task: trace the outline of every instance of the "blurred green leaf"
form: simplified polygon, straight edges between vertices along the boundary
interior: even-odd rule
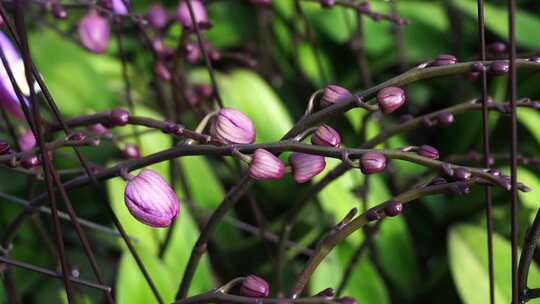
[[[488,262],[486,234],[485,228],[468,225],[458,225],[451,228],[448,238],[448,250],[450,267],[455,284],[462,300],[465,304],[489,303],[489,282],[487,266]],[[511,247],[509,242],[501,236],[495,233],[493,236],[494,268],[495,283],[495,303],[511,303]],[[540,282],[540,274],[537,266],[533,262],[529,274],[529,286],[537,286]]]
[[[519,166],[517,170],[517,176],[518,182],[520,182],[531,188],[532,191],[526,192],[518,191],[518,194],[521,201],[526,207],[534,209],[538,209],[540,206],[540,202],[538,194],[540,191],[540,180],[538,176],[533,172],[527,169],[523,166]],[[500,169],[505,175],[510,175],[510,167],[507,166]]]
[[[540,121],[540,113],[536,110],[528,108],[520,108],[517,117],[519,122],[524,125],[533,136],[537,143],[540,143],[540,128],[538,128]]]
[[[210,42],[217,48],[225,48],[236,47],[248,40],[253,39],[257,28],[255,16],[246,4],[246,3],[238,1],[225,1],[221,2],[214,2],[209,5],[208,8],[209,17],[213,24],[212,28],[207,32],[207,36]],[[254,26],[245,26],[248,24],[252,24]]]
[[[331,61],[322,48],[320,48],[316,51],[313,46],[306,43],[300,43],[298,51],[298,60],[303,73],[316,87],[322,87],[326,83],[331,82],[335,79],[334,74],[332,67]],[[318,51],[318,57],[316,56]]]

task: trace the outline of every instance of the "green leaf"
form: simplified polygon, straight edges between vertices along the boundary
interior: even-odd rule
[[[533,49],[540,47],[540,42],[537,38],[540,34],[540,19],[536,16],[528,12],[518,9],[516,13],[516,37],[518,44],[522,47]],[[508,39],[508,21],[507,8],[502,6],[496,6],[488,3],[484,3],[485,19],[486,27],[491,31],[507,41]],[[471,17],[477,19],[477,2],[473,0],[456,0],[452,2],[464,12]]]
[[[38,31],[32,33],[30,38],[32,50],[32,55],[49,88],[59,107],[66,116],[71,116],[89,111],[104,111],[114,106],[117,99],[114,80],[120,78],[120,64],[108,55],[95,55],[88,52],[71,42],[64,39],[49,31]]]
[[[540,190],[540,180],[537,175],[533,172],[529,170],[524,167],[520,166],[517,170],[517,176],[518,182],[522,182],[527,186],[533,191],[527,192],[518,191],[519,198],[524,205],[529,208],[536,209],[540,207],[540,203],[539,199],[538,194]],[[500,169],[507,175],[510,175],[510,167],[507,166]]]
[[[322,48],[315,50],[313,46],[306,43],[300,43],[298,51],[298,60],[302,71],[307,78],[317,87],[322,87],[325,83],[330,82],[335,79],[334,74],[332,67],[331,61]],[[317,51],[320,60],[320,64],[317,58]]]
[[[487,264],[488,262],[486,234],[485,228],[468,225],[459,225],[453,227],[450,231],[448,238],[449,261],[452,275],[459,294],[463,302],[467,304],[489,303],[489,282]],[[511,303],[511,249],[510,243],[496,232],[493,236],[493,240],[495,287],[495,303]],[[538,286],[540,279],[540,274],[537,266],[533,262],[529,274],[529,286]]]
[[[540,143],[540,128],[537,127],[540,123],[540,113],[536,110],[528,108],[520,108],[517,117],[519,122],[524,125],[533,136],[537,143]]]
[[[221,2],[213,2],[208,7],[208,12],[213,25],[211,29],[207,33],[207,37],[214,47],[219,48],[227,48],[239,46],[246,41],[252,39],[255,35],[257,27],[255,17],[252,10],[242,2],[236,1],[225,1]],[[248,24],[252,24],[256,26],[245,26]]]

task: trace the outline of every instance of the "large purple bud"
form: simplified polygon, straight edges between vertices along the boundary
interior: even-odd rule
[[[252,157],[249,169],[249,173],[251,178],[259,180],[272,180],[279,179],[284,176],[285,170],[285,166],[281,160],[270,152],[266,150],[262,149],[256,149]]]
[[[224,108],[219,111],[211,129],[211,135],[228,144],[250,144],[254,142],[256,137],[256,130],[254,125],[250,119],[243,113],[237,110],[229,108]]]
[[[110,30],[109,25],[106,19],[100,16],[94,11],[88,14],[80,20],[78,27],[78,31],[80,40],[84,47],[90,51],[96,53],[104,53],[107,49],[108,44],[110,36]]]
[[[331,147],[339,147],[341,144],[341,136],[336,130],[329,126],[324,124],[319,127],[312,136],[311,139],[312,144],[317,145]]]
[[[174,191],[160,175],[153,170],[143,169],[140,173],[129,181],[125,189],[124,198],[126,205],[131,214],[139,221],[153,227],[168,227],[177,216],[180,208],[178,199]]]
[[[268,296],[269,292],[269,286],[267,282],[263,279],[257,276],[253,275],[249,275],[244,279],[240,288],[240,294],[247,297],[258,298],[263,298]]]
[[[381,172],[385,170],[387,162],[385,155],[379,152],[371,151],[362,155],[360,162],[360,166],[361,170],[364,174],[371,174]]]
[[[326,164],[323,156],[317,155],[307,154],[296,152],[291,154],[289,158],[289,162],[292,167],[293,171],[293,179],[298,183],[304,183],[310,180],[324,170]]]
[[[210,28],[211,24],[209,20],[206,8],[203,2],[199,0],[182,0],[178,6],[176,13],[176,20],[187,30],[195,30],[195,24],[192,19],[187,1],[191,1],[191,4],[195,21],[198,25],[200,30],[206,30]]]
[[[405,103],[406,96],[404,90],[398,87],[386,87],[378,92],[377,97],[377,101],[379,105],[380,110],[385,114],[389,114],[395,111]]]

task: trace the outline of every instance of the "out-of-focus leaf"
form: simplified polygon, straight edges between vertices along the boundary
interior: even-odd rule
[[[488,258],[486,246],[486,233],[484,228],[468,225],[459,225],[451,228],[448,238],[449,261],[452,274],[455,284],[462,300],[465,304],[489,303],[489,282],[487,265],[488,263]],[[493,245],[495,273],[495,303],[511,303],[511,256],[510,243],[501,236],[495,233],[493,236]],[[533,262],[529,274],[529,286],[537,286],[540,281],[540,274],[537,266]]]
[[[120,67],[117,61],[107,55],[94,55],[49,31],[33,32],[30,38],[30,45],[32,49],[32,55],[51,92],[63,114],[70,116],[90,110],[95,111],[101,111],[109,109],[115,105],[116,96],[119,86],[112,79],[120,79]]]
[[[523,183],[527,186],[533,191],[527,192],[517,191],[522,203],[529,208],[536,209],[540,207],[540,202],[538,194],[540,191],[540,180],[538,176],[533,172],[529,170],[522,166],[517,168],[517,175],[518,181]],[[510,175],[510,167],[504,167],[500,169],[507,175]]]
[[[517,117],[519,122],[525,126],[528,130],[534,137],[537,143],[540,143],[540,128],[537,127],[540,123],[540,113],[534,109],[526,108],[521,108],[518,110],[519,114]]]
[[[325,84],[325,76],[326,78],[326,82],[332,82],[333,79],[335,79],[334,74],[330,60],[321,47],[316,51],[313,46],[306,43],[300,43],[298,51],[298,60],[303,73],[315,86],[320,87]],[[318,51],[318,57],[316,56]]]
[[[215,2],[208,6],[208,12],[213,25],[213,26],[207,33],[207,37],[214,47],[221,48],[228,48],[237,46],[249,39],[252,39],[257,29],[253,12],[245,5],[248,4],[240,1],[224,1],[222,2]],[[256,26],[245,26],[248,24],[252,24]]]
[[[224,190],[211,166],[205,158],[201,156],[190,156],[180,158],[181,165],[187,180],[187,183],[191,192],[193,201],[197,206],[209,208],[215,208],[222,200],[225,194]]]
[[[519,45],[526,48],[535,49],[540,47],[540,42],[537,38],[540,34],[540,18],[531,14],[531,13],[518,9],[516,13],[516,38]],[[508,25],[507,8],[502,6],[498,6],[484,2],[485,20],[486,26],[489,30],[507,40],[508,34]],[[477,2],[473,0],[455,0],[453,3],[468,15],[473,18],[477,18]]]

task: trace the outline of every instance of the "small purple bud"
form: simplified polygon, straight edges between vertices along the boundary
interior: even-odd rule
[[[194,18],[198,25],[201,30],[207,30],[211,27],[211,23],[209,21],[206,9],[202,1],[198,0],[181,0],[176,12],[176,20],[187,30],[195,30],[194,24],[192,20],[189,8],[187,1],[191,1],[191,5],[193,10]]]
[[[403,209],[403,207],[402,203],[396,200],[391,200],[386,202],[384,207],[384,211],[387,216],[393,217],[398,215],[402,213]]]
[[[158,78],[162,80],[163,81],[167,82],[171,80],[171,75],[169,71],[165,65],[161,62],[156,62],[154,65],[154,72]]]
[[[374,209],[370,209],[366,211],[365,216],[368,221],[369,222],[379,220],[381,218],[378,211]]]
[[[214,48],[208,50],[208,54],[211,60],[215,62],[215,61],[219,61],[222,57],[220,52],[216,49],[212,49]]]
[[[540,63],[540,56],[531,56],[528,60],[533,62]]]
[[[26,169],[31,169],[36,167],[40,165],[40,159],[35,155],[28,155],[24,157],[23,157],[21,161],[21,166]]]
[[[96,124],[92,125],[91,125],[87,127],[88,130],[93,133],[100,135],[106,134],[108,131],[108,130],[103,124],[99,123]]]
[[[213,90],[211,86],[207,84],[199,84],[194,86],[195,93],[200,97],[203,98],[209,98],[213,96]]]
[[[417,151],[416,151],[418,155],[428,158],[433,159],[438,159],[439,157],[439,153],[437,149],[431,146],[427,145],[421,145]]]
[[[434,177],[428,184],[428,186],[433,186],[445,184],[447,183],[447,180],[445,178],[441,177]]]
[[[55,18],[60,19],[66,19],[68,15],[67,12],[67,11],[64,7],[64,6],[57,2],[54,2],[52,5],[52,13]]]
[[[356,299],[346,296],[348,297],[343,297],[339,299],[338,300],[339,303],[344,304],[356,304],[358,303]]]
[[[304,183],[308,181],[312,178],[317,175],[324,170],[326,163],[324,157],[319,155],[306,154],[297,152],[295,152],[290,155],[289,159],[289,163],[292,167],[293,173],[293,179],[298,183]]]
[[[327,125],[323,124],[316,130],[311,139],[312,144],[317,145],[331,147],[339,147],[341,143],[341,137],[338,132],[334,129]]]
[[[30,130],[28,130],[22,134],[18,139],[18,144],[22,152],[28,151],[34,148],[36,144],[36,137],[35,139],[33,132]]]
[[[454,174],[453,176],[458,180],[464,181],[469,180],[472,176],[472,174],[468,169],[459,167],[461,168],[458,168],[454,169]]]
[[[272,5],[272,0],[250,0],[250,3],[254,5],[259,6],[267,7]]]
[[[116,14],[121,15],[125,15],[128,13],[128,9],[126,5],[127,4],[129,4],[129,0],[112,0],[112,9]]]
[[[267,282],[263,279],[257,276],[253,275],[249,275],[244,279],[240,288],[240,294],[247,297],[258,298],[263,298],[268,296],[269,292],[269,286]]]
[[[148,10],[147,14],[147,18],[149,23],[153,28],[160,29],[166,26],[168,21],[168,17],[167,12],[161,4],[155,4]]]
[[[487,46],[488,51],[494,54],[500,54],[505,52],[506,50],[506,44],[503,42],[498,41],[492,43]]]
[[[133,160],[138,159],[141,157],[141,154],[137,146],[133,144],[126,144],[126,146],[122,149],[121,153],[124,158],[129,160]]]
[[[489,71],[492,75],[499,76],[507,74],[509,71],[509,64],[507,61],[500,60],[492,62],[489,68]]]
[[[465,78],[470,81],[474,81],[478,80],[478,79],[480,76],[480,72],[470,72],[465,75]]]
[[[520,191],[524,192],[528,192],[532,191],[532,189],[524,184],[519,182],[517,183],[517,187]]]
[[[436,118],[438,123],[442,126],[447,126],[451,125],[454,121],[454,116],[452,113],[448,112],[440,112],[442,113],[438,114]]]
[[[271,180],[280,179],[285,173],[285,166],[281,160],[274,155],[268,151],[263,149],[256,149],[253,155],[249,168],[249,173],[251,178],[258,180]]]
[[[96,53],[103,53],[106,51],[109,40],[110,34],[110,30],[109,25],[106,19],[100,16],[95,12],[91,12],[81,19],[78,26],[78,31],[80,40],[84,47],[85,47],[90,51]]]
[[[237,110],[229,108],[223,108],[218,113],[211,130],[211,135],[228,144],[250,144],[254,142],[256,137],[256,130],[254,125],[250,119],[243,113]]]
[[[86,139],[86,135],[80,132],[75,132],[71,134],[70,134],[67,139],[71,141],[81,141],[85,139]]]
[[[360,170],[365,174],[371,174],[381,172],[385,170],[387,162],[385,155],[379,152],[370,151],[362,155],[360,163],[361,163]]]
[[[0,140],[0,155],[4,155],[9,154],[10,150],[11,152],[11,148],[9,144],[9,143],[3,140]]]
[[[334,104],[335,103],[339,101],[343,101],[344,99],[352,96],[350,92],[346,89],[342,87],[335,85],[327,85],[323,91],[323,95],[320,102],[320,106],[323,108]]]
[[[433,61],[431,65],[434,66],[442,66],[455,64],[457,63],[457,59],[454,55],[446,54],[441,54]]]
[[[500,170],[496,169],[489,169],[489,171],[488,172],[494,176],[501,176],[502,172]]]
[[[406,98],[404,90],[398,87],[388,87],[379,91],[377,95],[377,101],[379,105],[380,110],[385,114],[389,114],[395,111],[405,103]]]
[[[144,169],[128,182],[124,194],[124,198],[127,208],[134,217],[141,222],[150,226],[157,227],[168,227],[177,216],[180,208],[178,199],[174,191],[159,174],[152,170]]]
[[[110,112],[110,124],[113,126],[122,126],[126,125],[129,121],[129,112],[123,109],[115,109]]]
[[[483,63],[479,62],[476,62],[472,64],[471,69],[474,72],[482,72],[487,70]]]
[[[199,47],[195,44],[191,43],[186,43],[185,47],[184,48],[184,53],[185,59],[188,63],[192,64],[196,64],[201,58],[201,51]]]
[[[329,8],[334,6],[336,1],[334,0],[321,0],[321,6],[324,8]]]

